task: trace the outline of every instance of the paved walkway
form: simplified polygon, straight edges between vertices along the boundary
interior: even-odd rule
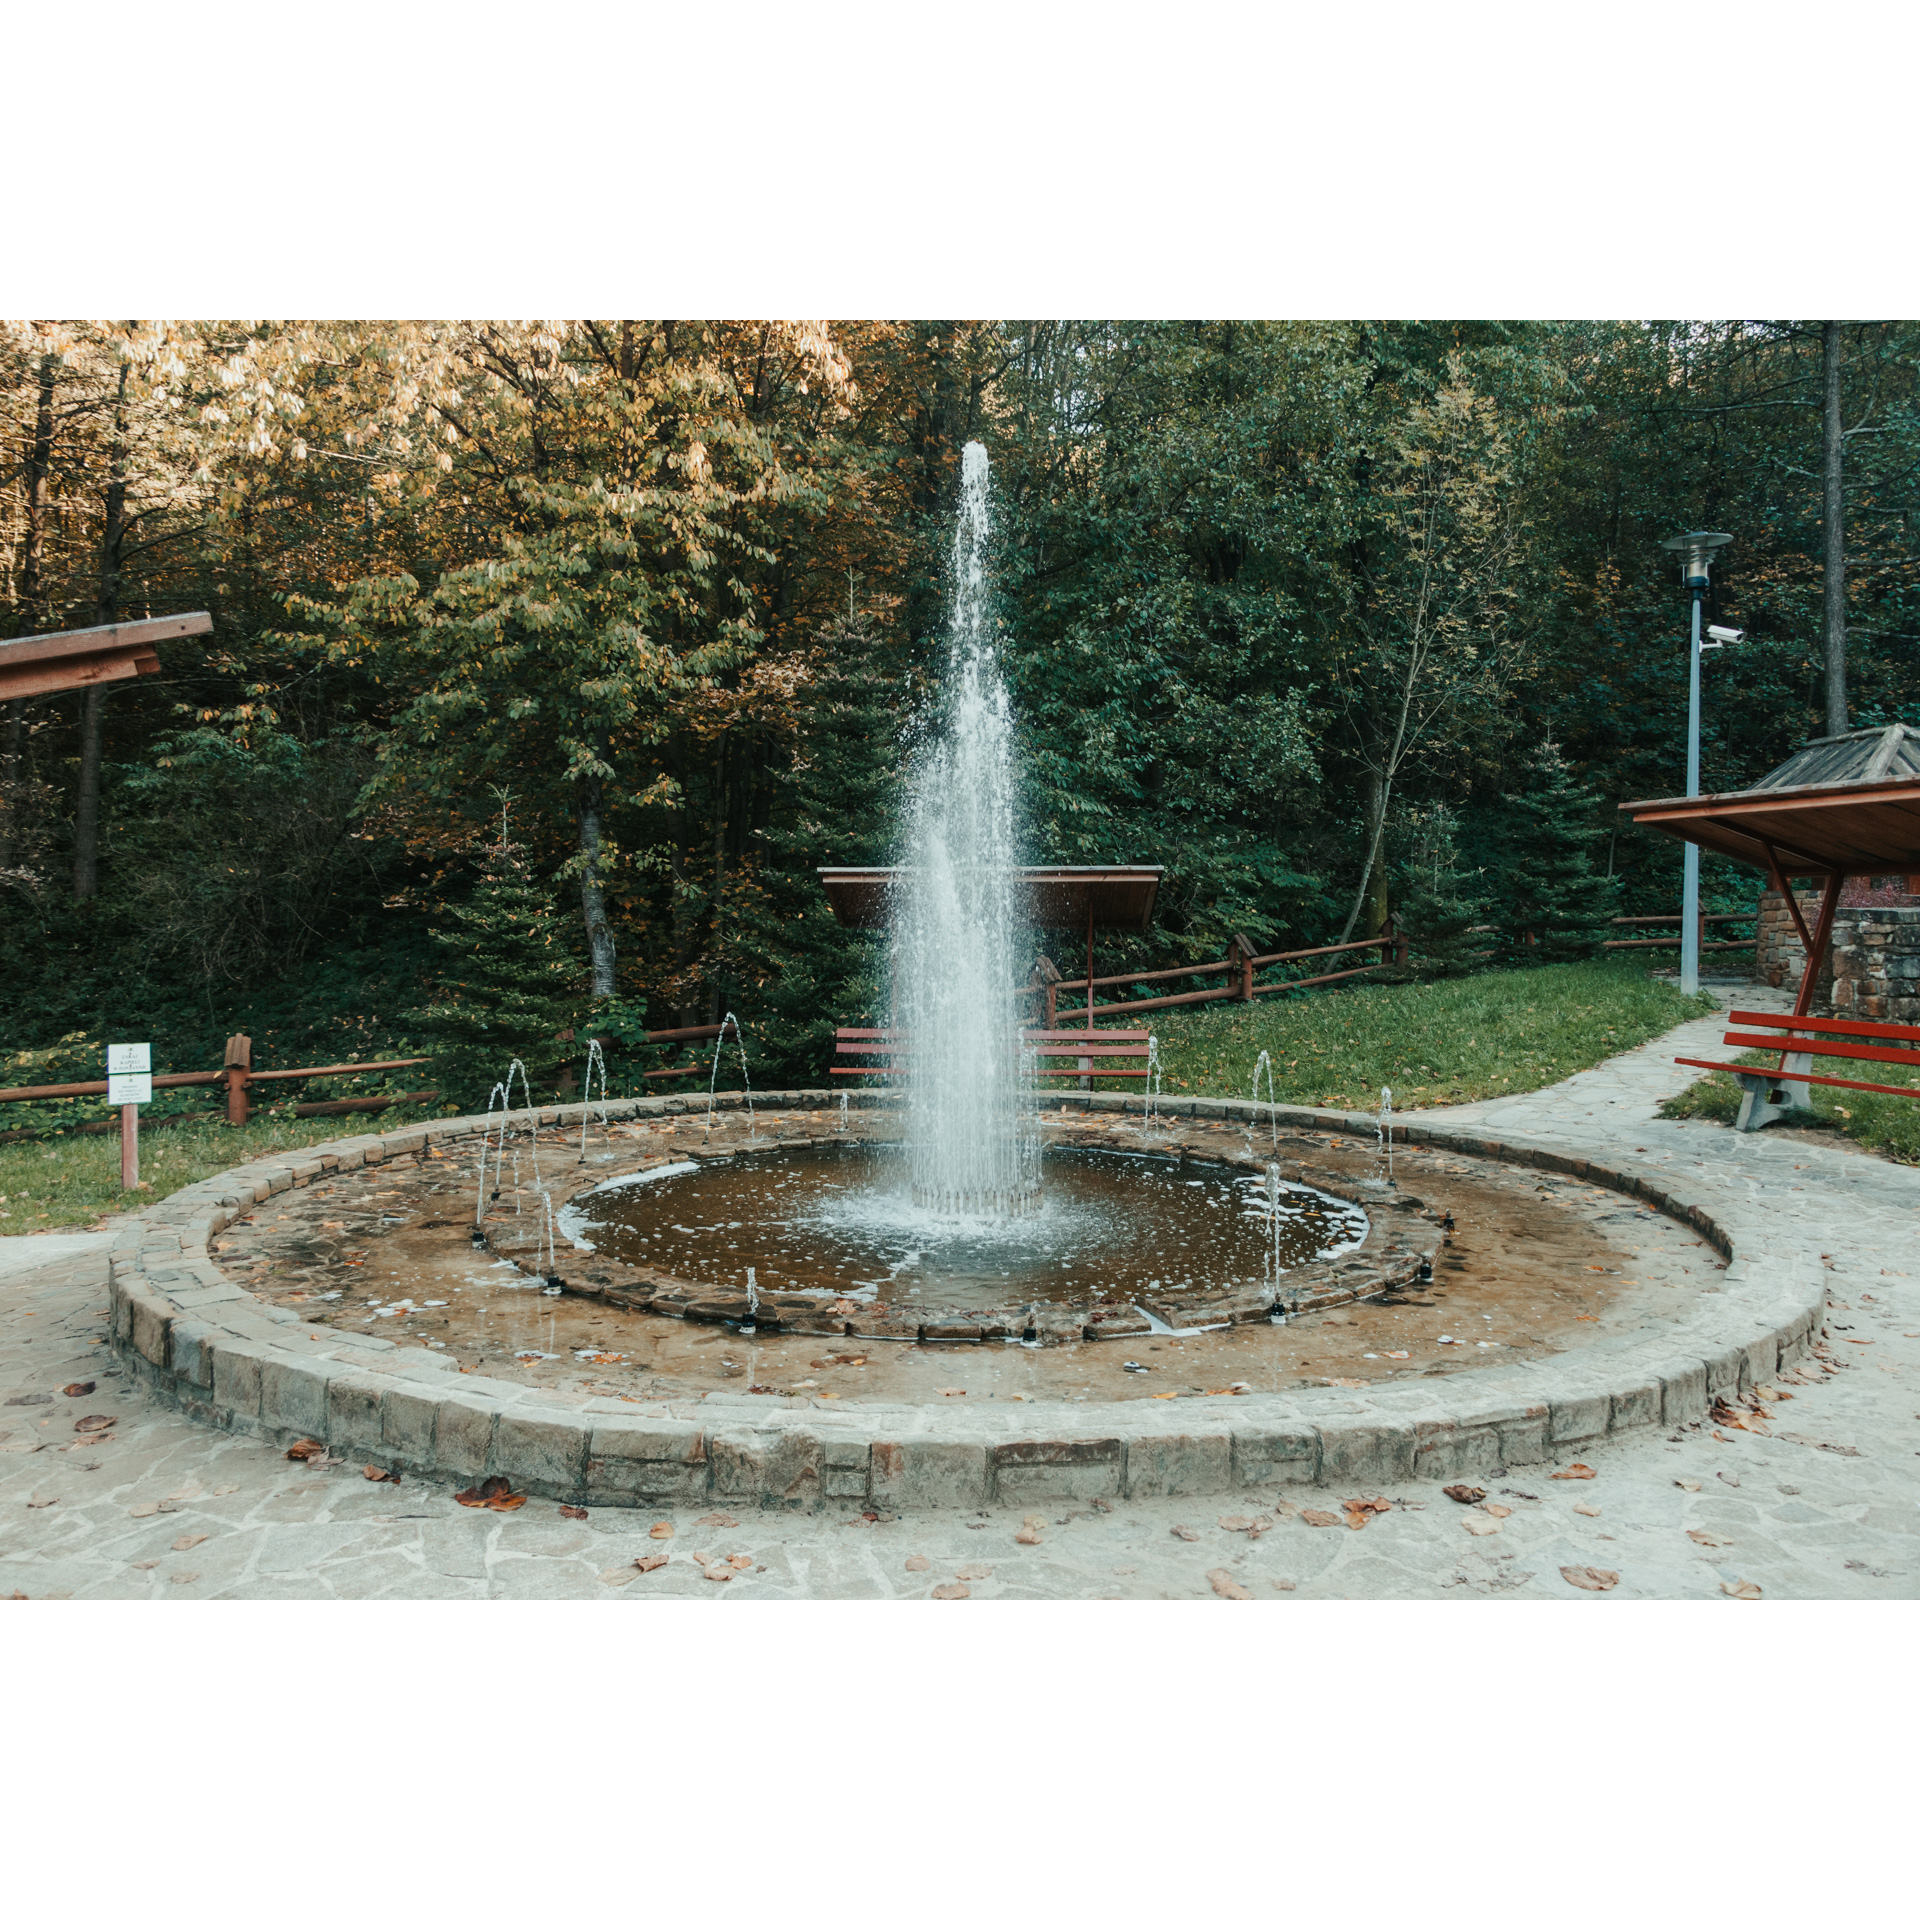
[[[1256,1505],[1252,1496],[905,1516],[868,1523],[837,1516],[599,1510],[575,1519],[543,1501],[503,1514],[463,1509],[442,1486],[369,1482],[355,1465],[298,1466],[257,1442],[212,1432],[137,1396],[104,1352],[104,1236],[47,1236],[29,1265],[0,1260],[0,1595],[99,1597],[875,1597],[1072,1598],[1545,1597],[1597,1604],[1628,1596],[1711,1598],[1756,1587],[1765,1598],[1920,1595],[1920,1344],[1920,1241],[1920,1174],[1783,1126],[1742,1137],[1719,1125],[1659,1121],[1656,1105],[1695,1076],[1672,1056],[1718,1048],[1719,1021],[1699,1021],[1542,1092],[1446,1111],[1447,1125],[1618,1161],[1633,1154],[1747,1205],[1764,1204],[1777,1227],[1769,1250],[1826,1259],[1834,1304],[1827,1362],[1783,1382],[1768,1434],[1706,1428],[1675,1438],[1657,1429],[1595,1450],[1592,1479],[1559,1479],[1547,1464],[1488,1479],[1486,1504],[1469,1510],[1428,1484],[1300,1490],[1301,1500]],[[1377,1494],[1390,1503],[1355,1527],[1342,1501]],[[1570,1585],[1566,1567],[1616,1576],[1611,1588]],[[1737,989],[1738,1005],[1780,1005],[1767,989]],[[95,1415],[112,1419],[104,1439],[75,1427]]]

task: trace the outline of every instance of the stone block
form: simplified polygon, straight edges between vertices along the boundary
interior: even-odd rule
[[[855,1501],[864,1504],[870,1496],[870,1449],[868,1441],[827,1437],[821,1441],[821,1492],[828,1501]]]
[[[1540,1404],[1516,1409],[1499,1420],[1495,1428],[1499,1442],[1500,1464],[1504,1466],[1538,1464],[1550,1458],[1549,1427],[1549,1411],[1546,1405]]]
[[[1611,1413],[1611,1395],[1606,1391],[1581,1391],[1576,1383],[1567,1381],[1549,1404],[1548,1437],[1552,1445],[1567,1445],[1599,1438],[1607,1432]]]
[[[216,1409],[247,1427],[257,1424],[261,1414],[263,1354],[259,1347],[223,1338],[213,1349],[213,1392]]]
[[[1770,1381],[1777,1375],[1779,1364],[1779,1340],[1777,1334],[1768,1332],[1745,1343],[1742,1348],[1741,1385],[1745,1388]]]
[[[1719,1396],[1731,1397],[1740,1391],[1742,1383],[1741,1377],[1744,1355],[1740,1348],[1732,1348],[1708,1354],[1704,1360],[1706,1396],[1710,1401]]]
[[[497,1414],[490,1404],[450,1396],[440,1401],[434,1432],[434,1463],[437,1470],[453,1477],[477,1482],[493,1471],[491,1464],[493,1428]]]
[[[1085,1440],[1033,1440],[1004,1443],[991,1448],[990,1470],[998,1499],[1005,1505],[1039,1499],[1116,1498],[1123,1492],[1127,1448],[1117,1437]]]
[[[326,1436],[328,1379],[334,1370],[321,1362],[273,1351],[263,1362],[261,1370],[261,1422],[269,1432],[321,1438]]]
[[[137,1353],[155,1367],[164,1370],[168,1363],[168,1336],[173,1316],[169,1302],[144,1291],[131,1295],[130,1331],[131,1343]]]
[[[719,1501],[737,1501],[809,1511],[817,1505],[822,1495],[822,1449],[816,1437],[804,1431],[716,1430],[707,1437],[713,1497]]]
[[[874,1441],[871,1445],[871,1496],[876,1504],[896,1508],[986,1507],[991,1490],[987,1448],[976,1442],[912,1438],[899,1441]]]
[[[1696,1360],[1681,1358],[1662,1365],[1656,1369],[1661,1391],[1661,1419],[1666,1425],[1677,1426],[1706,1417],[1708,1402],[1705,1365]]]
[[[1662,1406],[1662,1390],[1658,1379],[1644,1379],[1613,1389],[1610,1393],[1609,1433],[1637,1427],[1658,1424],[1661,1418]]]
[[[496,1418],[491,1455],[492,1471],[510,1478],[516,1491],[544,1491],[572,1498],[584,1485],[590,1427],[584,1416],[563,1409],[537,1410],[525,1408],[501,1412]]]
[[[1126,1453],[1126,1489],[1130,1497],[1186,1495],[1226,1491],[1233,1483],[1232,1435],[1222,1433],[1201,1435],[1171,1434],[1136,1437],[1128,1442]]]
[[[325,1432],[330,1451],[364,1459],[382,1451],[382,1394],[385,1383],[378,1378],[336,1369],[326,1381],[327,1421]]]
[[[175,1318],[171,1332],[171,1371],[184,1382],[196,1388],[210,1389],[213,1383],[212,1364],[213,1349],[218,1337],[214,1329],[201,1322],[185,1318]]]
[[[1453,1419],[1416,1420],[1413,1466],[1413,1478],[1447,1481],[1489,1472],[1501,1464],[1500,1434],[1497,1425],[1464,1425]]]
[[[1321,1435],[1314,1426],[1304,1423],[1296,1425],[1272,1423],[1250,1432],[1236,1431],[1231,1436],[1231,1476],[1234,1487],[1313,1484],[1318,1476],[1321,1456]]]
[[[590,1430],[586,1477],[589,1499],[600,1503],[653,1505],[696,1502],[707,1498],[711,1488],[711,1472],[704,1428],[692,1423],[656,1421],[632,1422],[619,1418],[594,1423]]]
[[[380,1401],[379,1451],[381,1458],[423,1469],[435,1465],[435,1426],[441,1399],[439,1392],[405,1381],[387,1380]]]
[[[1413,1477],[1415,1429],[1413,1420],[1377,1416],[1363,1420],[1327,1423],[1321,1427],[1320,1485],[1338,1485],[1356,1482],[1375,1485]]]

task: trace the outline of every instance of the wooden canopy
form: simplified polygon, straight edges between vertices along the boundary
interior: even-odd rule
[[[32,636],[0,643],[0,701],[125,680],[160,671],[155,642],[209,633],[213,629],[210,614],[201,612]]]
[[[1920,873],[1920,734],[1902,725],[1818,739],[1746,791],[1625,803],[1620,810],[1638,823],[1768,871],[1778,888],[1788,876],[1876,876]]]
[[[1138,932],[1148,929],[1163,868],[1156,866],[1119,867],[1032,867],[1020,869],[1030,924],[1040,928],[1081,930],[1096,927]],[[819,875],[834,913],[843,924],[858,927],[884,927],[891,918],[891,895],[898,885],[912,883],[911,868],[878,868],[874,869],[819,869]]]

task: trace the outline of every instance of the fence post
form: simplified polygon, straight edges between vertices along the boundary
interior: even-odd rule
[[[249,1123],[250,1113],[248,1086],[250,1077],[251,1051],[250,1036],[237,1034],[228,1038],[223,1065],[226,1073],[227,1107],[227,1120],[230,1125],[244,1126]]]
[[[1043,985],[1045,990],[1045,1027],[1052,1030],[1057,1024],[1057,992],[1062,976],[1048,957],[1042,955],[1035,962],[1029,977],[1029,984]]]
[[[1393,963],[1403,972],[1408,966],[1410,953],[1410,940],[1395,917],[1389,917],[1388,932],[1392,942]]]
[[[1245,933],[1237,933],[1228,946],[1227,957],[1229,963],[1237,962],[1239,976],[1235,998],[1243,1002],[1253,999],[1253,962],[1257,955],[1256,947]]]

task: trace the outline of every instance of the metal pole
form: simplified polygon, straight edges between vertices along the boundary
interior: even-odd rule
[[[1699,991],[1699,846],[1689,839],[1684,848],[1680,973],[1680,989],[1689,996]],[[1698,796],[1700,772],[1701,636],[1704,578],[1693,582],[1691,631],[1687,769],[1687,798]]]

